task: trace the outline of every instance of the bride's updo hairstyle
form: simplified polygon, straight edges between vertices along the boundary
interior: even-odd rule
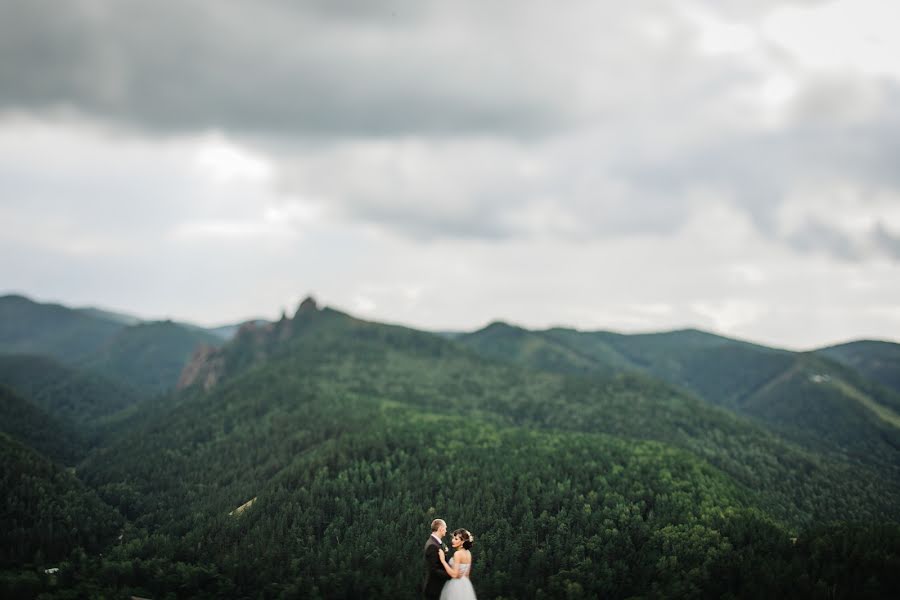
[[[464,549],[469,550],[473,546],[475,539],[473,535],[469,531],[465,529],[458,529],[452,532],[452,536],[458,536],[463,541],[462,545]]]

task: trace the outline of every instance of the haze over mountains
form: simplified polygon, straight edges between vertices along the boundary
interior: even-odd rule
[[[826,588],[835,597],[882,597],[900,588],[900,390],[896,388],[898,344],[862,341],[800,354],[692,330],[636,335],[556,329],[531,331],[498,322],[476,332],[447,336],[360,320],[307,298],[290,317],[236,327],[231,338],[178,322],[143,323],[118,315],[39,304],[19,296],[0,297],[0,448],[3,452],[4,541],[1,588],[6,594],[63,596],[67,593],[159,596],[416,597],[421,539],[434,515],[477,533],[475,583],[480,597],[814,597]],[[255,497],[256,501],[238,517],[228,513]]]

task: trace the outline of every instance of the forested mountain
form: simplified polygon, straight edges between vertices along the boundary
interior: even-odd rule
[[[93,308],[76,309],[54,304],[40,304],[21,296],[0,296],[0,355],[26,355],[50,357],[71,368],[99,374],[148,395],[160,393],[175,387],[184,365],[197,348],[204,345],[217,346],[224,342],[222,333],[171,321],[143,321],[131,316]]]
[[[20,396],[7,386],[0,384],[0,432],[6,433],[12,438],[46,456],[58,464],[71,465],[81,460],[86,449],[86,444],[79,434],[69,425],[54,418],[26,399]]]
[[[587,332],[561,328],[533,331],[496,321],[482,330],[455,337],[457,341],[483,356],[553,372],[588,375],[600,375],[627,372],[646,373],[695,392],[704,397],[717,396],[720,403],[725,403],[748,393],[786,368],[790,362],[792,353],[739,341],[692,329],[658,333],[629,335],[603,331]],[[723,375],[712,373],[717,367]]]
[[[81,311],[55,304],[40,304],[22,296],[8,295],[0,297],[0,353],[47,355],[63,362],[75,363],[96,352],[117,332],[126,325],[120,320],[112,319],[99,312]]]
[[[898,518],[898,488],[869,469],[817,456],[772,435],[753,423],[638,374],[591,380],[532,370],[486,360],[441,337],[398,327],[367,323],[309,302],[292,318],[262,327],[246,327],[224,348],[198,355],[184,391],[109,448],[95,451],[80,470],[88,483],[135,524],[131,541],[111,550],[104,563],[137,592],[160,595],[182,575],[199,588],[225,595],[299,595],[313,597],[413,597],[419,568],[416,561],[424,525],[436,514],[479,531],[479,589],[485,597],[694,595],[711,590],[734,591],[755,580],[761,589],[780,590],[767,560],[795,556],[789,537],[817,523],[849,518],[880,523]],[[153,557],[164,565],[164,576],[139,579],[130,568],[135,556]],[[258,500],[238,518],[228,513],[254,497]]]
[[[900,477],[900,395],[863,378],[857,373],[822,356],[778,350],[694,330],[686,330],[654,334],[626,335],[607,332],[583,332],[559,328],[542,331],[530,331],[501,323],[495,323],[482,330],[456,338],[459,342],[484,356],[554,372],[606,377],[612,373],[644,373],[695,393],[709,402],[758,419],[777,432],[814,449],[840,452],[857,461],[875,465],[892,477]]]
[[[167,419],[184,414],[184,426],[159,428],[160,442],[169,449],[193,446],[213,431],[218,420],[226,434],[238,423],[249,421],[259,426],[259,420],[306,386],[314,386],[322,378],[329,388],[318,396],[338,399],[367,391],[368,396],[439,413],[459,411],[506,426],[603,433],[665,442],[707,458],[750,489],[765,489],[772,510],[783,520],[800,525],[813,518],[836,518],[848,511],[865,510],[869,516],[891,514],[895,509],[876,495],[863,501],[868,486],[877,485],[871,472],[860,471],[853,484],[837,473],[843,468],[785,443],[751,423],[685,395],[664,384],[635,375],[598,380],[574,379],[485,361],[436,336],[402,328],[361,322],[334,310],[301,309],[295,318],[266,329],[246,330],[214,356],[205,357],[209,366],[217,371],[212,387],[206,374],[201,379],[213,398],[200,410],[194,402],[184,400]],[[237,415],[220,414],[231,406],[218,398],[218,389],[235,379],[278,393],[242,393]],[[95,455],[110,470],[130,454],[124,447]],[[788,476],[767,462],[772,455],[806,473],[799,479]],[[134,474],[151,465],[123,465],[120,475]],[[126,444],[139,440],[142,448],[149,442],[147,436],[132,435]],[[861,504],[851,507],[839,499],[857,496]],[[799,498],[802,489],[809,489],[808,497]],[[817,495],[837,485],[824,498]],[[306,374],[300,380],[293,373]]]
[[[145,397],[127,384],[114,381],[96,373],[79,370],[61,364],[52,359],[43,356],[9,355],[0,355],[0,383],[7,386],[23,397],[29,400],[46,413],[59,421],[70,424],[83,431],[93,430],[103,419],[141,401]]]
[[[816,352],[854,369],[867,378],[890,388],[896,392],[900,392],[900,344],[884,341],[862,340],[821,349]]]
[[[4,434],[0,432],[0,489],[3,493],[3,501],[0,505],[0,528],[4,540],[0,547],[0,568],[7,568],[33,562],[40,565],[70,557],[71,553],[81,551],[98,552],[114,539],[124,520],[70,473]],[[21,579],[23,584],[33,578],[26,573],[22,578],[0,575],[1,584],[14,588],[18,585],[13,579]]]
[[[169,321],[138,323],[120,330],[93,355],[86,359],[83,366],[121,381],[126,381],[146,393],[158,393],[174,388],[186,363],[197,348],[204,345],[215,346],[224,343],[221,337],[200,329],[191,328]]]
[[[462,341],[405,328],[362,321],[307,299],[292,318],[244,327],[224,346],[197,351],[181,376],[180,391],[132,407],[131,418],[115,421],[116,430],[79,465],[76,474],[128,522],[120,539],[97,550],[63,557],[55,581],[29,575],[23,558],[0,579],[0,593],[26,589],[53,597],[72,595],[203,597],[415,598],[421,577],[421,546],[435,515],[475,532],[473,582],[481,598],[778,597],[881,598],[900,590],[900,482],[884,475],[880,466],[784,439],[767,425],[700,398],[682,382],[666,384],[647,368],[567,372],[487,358]],[[608,351],[630,365],[657,355],[652,344],[627,356],[610,344]],[[587,353],[561,340],[550,338],[558,358]],[[696,351],[726,338],[691,332]],[[863,392],[867,384],[847,368],[839,380]],[[772,406],[768,394],[781,393],[781,384],[755,391],[762,406]],[[656,340],[679,347],[671,335]],[[526,349],[523,356],[546,355]]]

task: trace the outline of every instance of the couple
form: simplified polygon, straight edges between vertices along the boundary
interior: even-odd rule
[[[427,600],[475,600],[476,596],[469,578],[471,570],[472,558],[469,550],[474,542],[474,538],[466,529],[458,529],[453,532],[451,543],[455,551],[448,564],[445,553],[447,549],[442,540],[447,532],[447,524],[441,519],[435,519],[431,526],[432,533],[425,545],[424,552],[426,573],[423,588],[423,597]]]

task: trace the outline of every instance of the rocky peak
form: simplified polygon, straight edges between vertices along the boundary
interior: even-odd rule
[[[311,296],[307,296],[301,303],[298,308],[295,314],[294,318],[300,315],[315,312],[319,310],[318,304],[315,299]]]
[[[204,390],[209,390],[226,377],[226,357],[229,371],[266,361],[280,344],[293,336],[298,329],[303,327],[305,319],[295,322],[298,317],[307,317],[315,314],[321,309],[312,297],[307,297],[301,302],[292,320],[283,313],[279,321],[259,323],[253,321],[242,323],[231,342],[220,348],[204,347],[199,348],[184,369],[177,387],[181,389],[197,384],[201,384]]]

